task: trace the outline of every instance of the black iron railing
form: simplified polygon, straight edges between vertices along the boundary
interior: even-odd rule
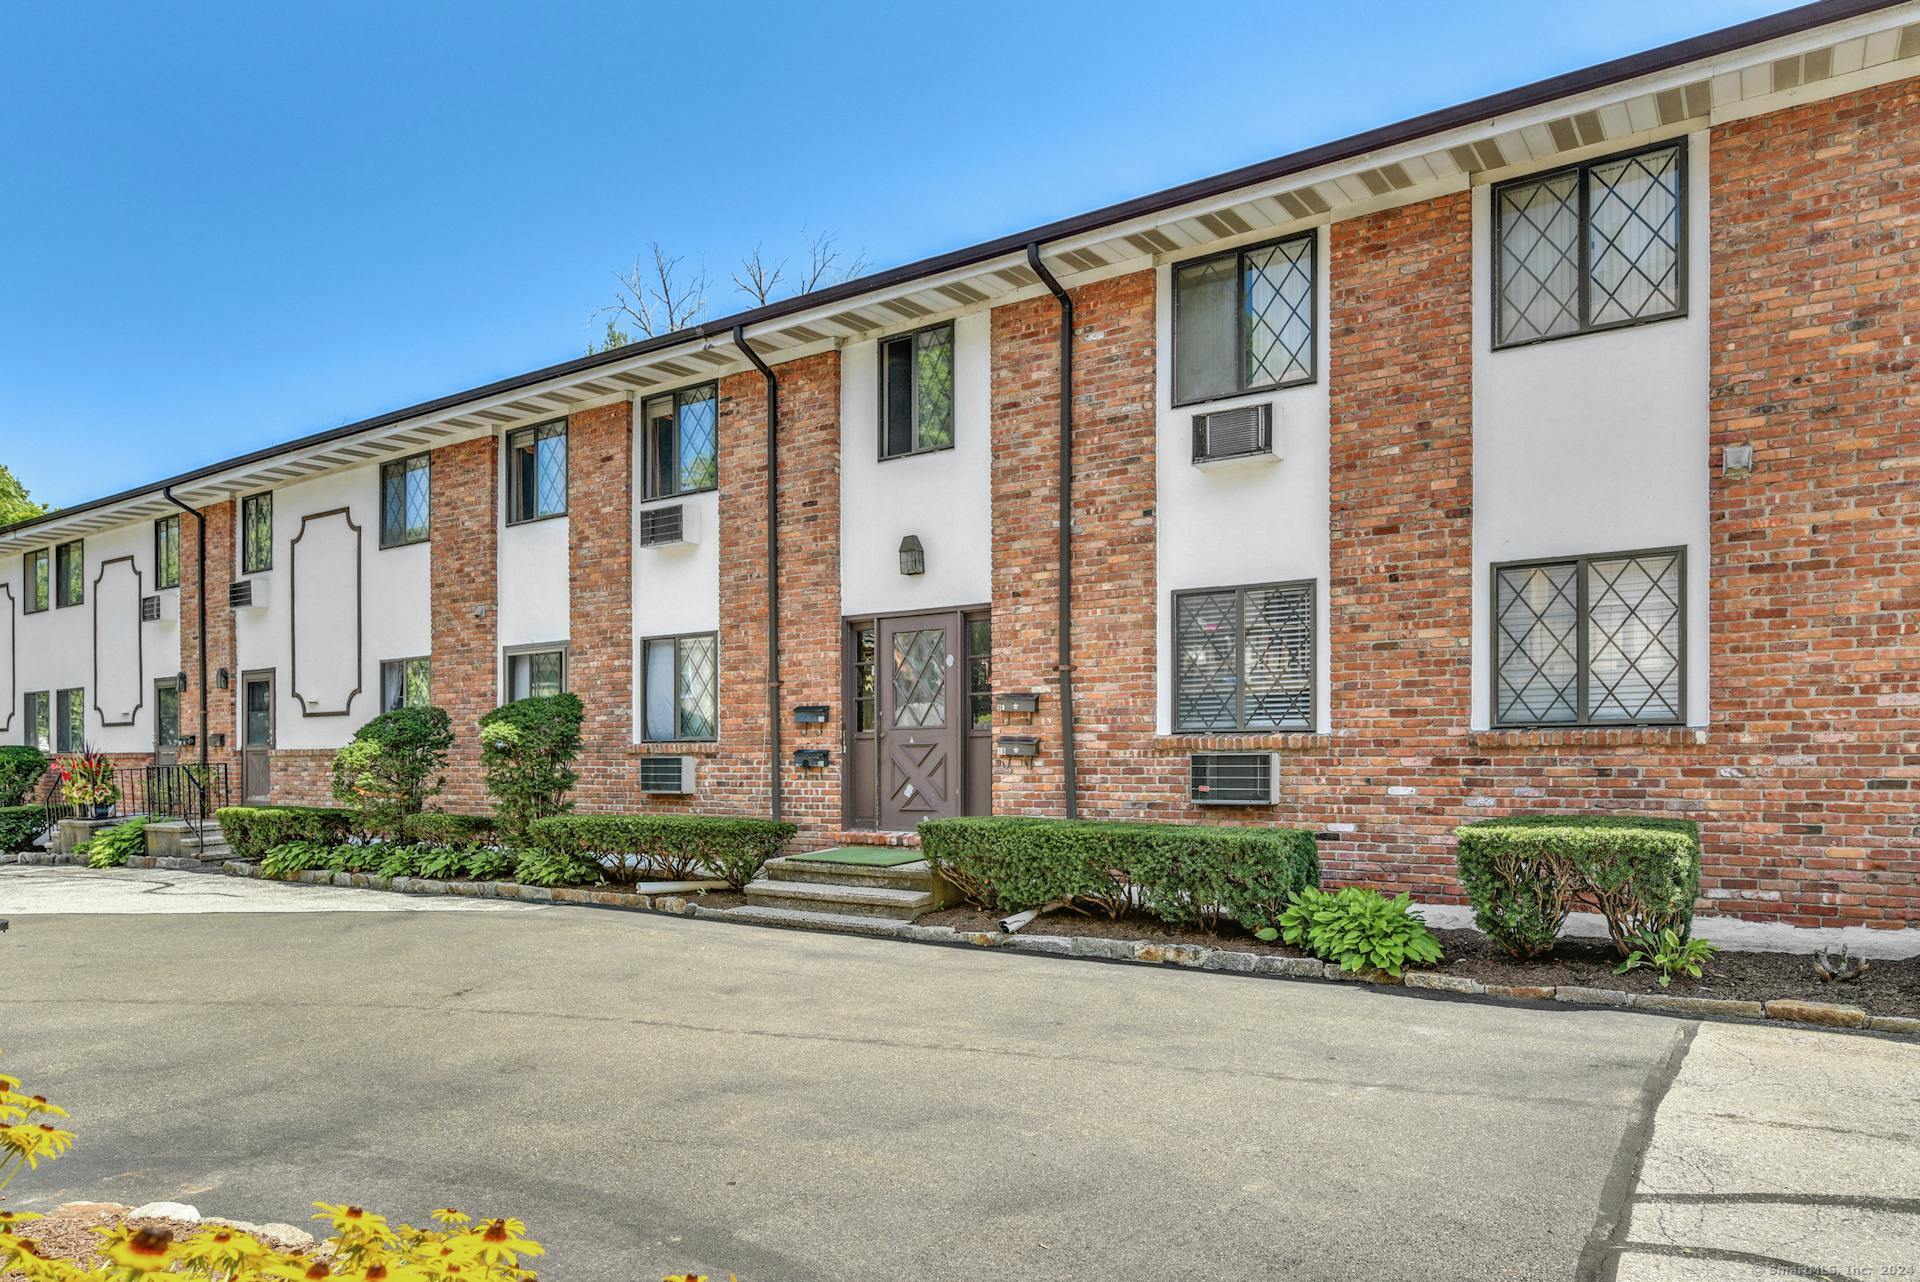
[[[129,812],[145,814],[153,818],[181,819],[197,825],[211,819],[218,809],[228,804],[229,790],[228,765],[221,761],[203,766],[196,763],[145,767],[142,777],[133,781],[133,795],[127,798]]]

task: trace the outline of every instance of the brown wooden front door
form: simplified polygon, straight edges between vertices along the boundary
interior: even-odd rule
[[[959,815],[963,807],[961,743],[966,712],[958,614],[947,613],[882,619],[877,640],[876,669],[880,782],[879,793],[879,827],[890,830],[910,830],[923,820]]]
[[[177,764],[181,733],[180,724],[180,689],[177,679],[167,679],[154,682],[155,712],[154,764],[159,767],[170,767]]]
[[[242,791],[244,800],[251,803],[267,802],[271,792],[271,756],[275,735],[274,673],[269,671],[243,673],[241,706],[242,726]]]

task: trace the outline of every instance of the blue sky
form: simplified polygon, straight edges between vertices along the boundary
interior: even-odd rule
[[[964,6],[548,3],[94,4],[10,6],[0,18],[7,68],[0,91],[0,455],[40,499],[64,505],[582,353],[619,269],[656,239],[713,276],[716,314],[746,305],[725,280],[745,248],[803,253],[802,229],[828,229],[879,269],[1789,6],[1765,0],[1304,4],[975,3]]]

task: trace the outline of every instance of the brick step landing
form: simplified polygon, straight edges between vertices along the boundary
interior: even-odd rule
[[[832,837],[838,845],[879,846],[902,848],[918,848],[921,844],[919,834],[915,831],[898,831],[863,829],[851,829],[835,832]]]

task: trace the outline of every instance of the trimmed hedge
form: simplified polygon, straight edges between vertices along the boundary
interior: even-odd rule
[[[432,845],[451,845],[493,841],[497,835],[497,821],[491,816],[430,811],[408,815],[403,822],[404,836],[410,841]]]
[[[1550,951],[1569,911],[1583,906],[1604,916],[1617,951],[1626,957],[1631,936],[1672,928],[1682,940],[1688,936],[1701,879],[1698,825],[1690,820],[1638,816],[1534,815],[1475,822],[1456,829],[1458,871],[1481,931],[1519,957],[1534,957]]]
[[[630,884],[652,871],[669,880],[687,879],[704,873],[725,879],[735,890],[741,888],[796,834],[795,824],[755,818],[678,815],[637,816],[565,815],[536,819],[528,829],[532,844],[552,854],[584,856],[600,862],[609,880]]]
[[[37,748],[30,746],[10,745],[0,747],[0,809],[10,809],[24,804],[35,786],[45,774],[49,763],[48,757]]]
[[[0,806],[0,853],[13,853],[31,849],[34,843],[50,826],[45,807],[36,805]]]
[[[215,817],[230,848],[243,860],[259,862],[276,846],[299,841],[334,845],[345,841],[351,829],[354,812],[337,808],[281,806],[224,807],[215,812]]]
[[[919,825],[923,853],[933,867],[975,904],[994,911],[1017,912],[1064,900],[1118,917],[1136,905],[1171,924],[1199,924],[1211,929],[1227,918],[1252,931],[1274,925],[1287,907],[1288,895],[1319,883],[1319,864],[1314,834],[1299,829],[982,816],[928,821]]]

